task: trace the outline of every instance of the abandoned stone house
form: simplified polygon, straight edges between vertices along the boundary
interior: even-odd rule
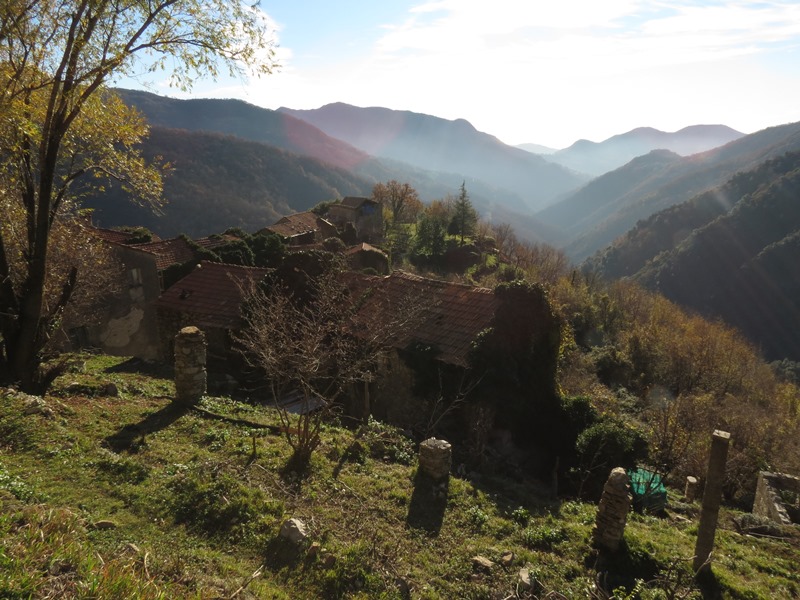
[[[195,247],[182,238],[155,241],[137,244],[126,244],[132,234],[93,227],[89,232],[109,245],[123,269],[122,294],[107,304],[105,314],[100,315],[97,325],[79,327],[70,332],[74,345],[96,347],[109,354],[124,356],[134,356],[145,359],[162,358],[154,304],[166,287],[164,275],[171,266],[188,264],[199,259],[197,247],[211,249],[227,241],[227,237],[202,238],[195,241]]]
[[[309,245],[321,242],[330,237],[334,237],[338,235],[337,227],[329,221],[311,212],[304,212],[285,216],[272,225],[263,229],[281,236],[289,246]]]
[[[232,361],[236,363],[236,356],[231,353],[232,334],[243,326],[241,310],[245,292],[249,285],[262,279],[270,270],[264,268],[250,267],[202,261],[193,271],[168,289],[154,303],[159,333],[160,355],[168,360],[172,355],[175,335],[184,327],[192,325],[201,329],[205,334],[208,346],[207,353],[210,368],[225,371]]]
[[[425,278],[396,270],[386,278],[352,274],[349,284],[356,294],[371,288],[362,308],[386,314],[409,301],[420,305],[419,315],[411,320],[411,326],[392,340],[393,351],[386,360],[381,373],[370,390],[370,411],[376,417],[427,435],[446,427],[458,437],[469,437],[475,445],[486,444],[491,433],[509,440],[520,429],[518,421],[530,418],[538,401],[554,393],[555,368],[560,340],[560,326],[545,298],[535,290],[494,290]],[[353,408],[365,406],[361,399],[354,399]]]
[[[349,225],[353,228],[357,241],[379,241],[383,235],[383,222],[382,205],[378,202],[369,198],[348,196],[341,201],[331,205],[328,210],[327,217],[336,226],[343,230]]]
[[[387,255],[380,249],[365,242],[362,242],[346,249],[344,252],[349,268],[355,271],[362,271],[366,269],[373,269],[375,274],[384,275],[389,274],[389,260]]]

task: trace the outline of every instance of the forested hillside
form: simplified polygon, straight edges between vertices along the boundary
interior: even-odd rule
[[[791,153],[782,157],[764,162],[754,170],[738,173],[723,184],[682,203],[659,212],[643,220],[608,247],[586,261],[586,266],[609,280],[633,275],[662,252],[672,251],[694,231],[706,225],[719,216],[727,213],[741,200],[773,181],[785,175],[796,167],[798,153]]]
[[[556,218],[558,223],[581,222],[585,227],[565,235],[563,244],[568,255],[575,261],[581,261],[610,244],[641,220],[657,212],[690,199],[698,194],[722,184],[738,172],[755,168],[764,161],[800,148],[800,122],[768,129],[746,136],[714,150],[666,163],[662,169],[646,172],[644,178],[636,169],[626,183],[625,172],[632,166],[638,164],[639,159],[619,170],[623,176],[618,187],[609,195],[599,194],[600,202],[582,190],[536,215],[547,223],[556,226]],[[585,212],[595,213],[596,219],[582,221]],[[592,197],[597,206],[586,207],[586,197]],[[593,186],[598,182],[592,182],[587,186]]]
[[[251,232],[271,224],[284,215],[306,210],[320,202],[349,195],[369,195],[373,182],[360,178],[345,170],[332,167],[312,158],[295,155],[267,145],[222,135],[152,127],[150,134],[142,146],[147,157],[162,156],[172,165],[172,171],[164,179],[164,206],[157,212],[135,203],[120,186],[109,187],[103,194],[87,199],[86,207],[95,208],[95,222],[105,227],[140,225],[166,237],[184,233],[193,236],[207,235],[228,227],[241,227]]]
[[[798,235],[800,226],[800,153],[794,152],[766,162],[753,170],[737,174],[723,185],[681,204],[661,212],[640,223],[611,247],[587,262],[587,267],[608,278],[632,276],[650,289],[659,291],[669,298],[710,318],[721,318],[742,331],[773,359],[785,358],[800,359],[800,270],[797,259]]]

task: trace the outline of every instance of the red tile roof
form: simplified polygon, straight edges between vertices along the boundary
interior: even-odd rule
[[[270,271],[268,269],[202,261],[199,267],[165,291],[155,303],[156,307],[181,313],[193,317],[195,326],[228,329],[236,329],[242,325],[240,311],[243,298],[243,286],[262,278]]]
[[[340,204],[343,206],[350,208],[358,208],[365,203],[370,203],[377,204],[377,202],[369,198],[363,197],[358,197],[348,196],[343,199]]]
[[[382,250],[372,245],[365,242],[363,242],[356,245],[350,247],[345,250],[345,255],[352,255],[362,251],[369,251],[378,252],[382,254],[386,254]]]
[[[194,239],[193,242],[206,249],[211,250],[230,242],[238,241],[240,238],[233,235],[225,234],[220,235],[214,235],[212,236]]]
[[[479,333],[490,326],[499,303],[492,290],[425,278],[396,270],[389,276],[381,277],[347,274],[348,285],[357,293],[371,288],[379,292],[366,297],[364,308],[371,306],[380,311],[389,311],[405,302],[422,303],[421,315],[413,327],[393,344],[398,348],[404,348],[413,342],[430,345],[439,351],[436,359],[447,363],[466,367],[470,349]]]
[[[90,224],[85,226],[87,231],[92,235],[104,241],[123,244],[137,235],[136,233],[96,227]],[[159,236],[153,235],[153,240],[160,240]]]
[[[163,270],[173,264],[182,264],[188,261],[195,259],[195,253],[187,242],[181,238],[175,238],[168,240],[134,245],[133,247],[147,252],[156,256],[156,266],[159,271]]]
[[[317,231],[320,227],[320,223],[321,217],[311,212],[303,212],[285,216],[273,225],[266,227],[266,229],[283,237],[288,238],[307,233]]]

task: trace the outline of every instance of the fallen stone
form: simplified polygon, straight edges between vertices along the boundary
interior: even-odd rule
[[[308,558],[316,558],[320,553],[322,549],[320,542],[313,542],[309,547],[306,554]]]
[[[522,567],[519,571],[519,587],[526,592],[533,589],[533,583],[534,579],[531,575],[531,570],[527,567]]]
[[[294,544],[300,544],[308,538],[307,528],[304,522],[296,518],[290,518],[283,523],[280,530],[280,536]]]
[[[110,520],[98,520],[93,524],[93,528],[99,530],[105,530],[114,529],[118,526],[116,523]]]
[[[495,563],[489,559],[485,557],[479,555],[472,558],[473,570],[480,572],[490,572],[495,565]]]
[[[502,554],[500,561],[501,566],[505,568],[510,567],[513,563],[515,557],[514,553],[509,551]]]

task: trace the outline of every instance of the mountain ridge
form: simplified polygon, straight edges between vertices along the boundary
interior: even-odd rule
[[[579,232],[576,228],[563,236],[562,244],[568,255],[576,262],[580,262],[606,247],[640,221],[659,211],[682,202],[723,183],[738,171],[752,169],[765,160],[779,156],[785,152],[800,149],[800,122],[768,128],[743,137],[720,147],[687,157],[679,157],[660,169],[631,175],[627,180],[621,176],[618,188],[603,194],[595,194],[591,200],[605,211],[600,221],[591,225],[581,218],[586,210],[580,198],[587,196],[586,188],[596,188],[599,182],[630,170],[632,162],[611,173],[594,180],[573,194],[535,215],[547,224],[563,230],[563,222],[572,219],[585,225]]]
[[[674,132],[665,132],[652,127],[639,127],[624,133],[615,135],[601,142],[580,139],[567,148],[554,152],[548,159],[569,168],[597,176],[622,166],[634,158],[657,149],[669,150],[682,156],[686,156],[703,152],[736,140],[746,135],[727,126],[726,125],[691,125]]]
[[[587,180],[586,176],[552,163],[539,156],[505,144],[494,136],[479,131],[464,119],[448,120],[424,114],[376,107],[362,108],[339,102],[326,105],[317,109],[299,110],[282,107],[277,110],[307,121],[329,135],[342,140],[365,152],[381,158],[390,158],[430,170],[464,174],[468,178],[478,179],[521,196],[529,209],[541,208],[563,194],[575,189]]]

